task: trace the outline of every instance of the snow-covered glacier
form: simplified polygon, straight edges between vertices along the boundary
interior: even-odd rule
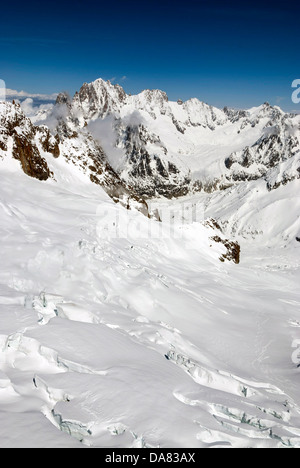
[[[300,397],[299,393],[300,335],[299,251],[300,245],[300,211],[297,140],[297,122],[279,111],[263,106],[245,114],[211,109],[195,102],[170,104],[161,93],[144,94],[138,98],[125,96],[118,87],[115,100],[102,100],[103,82],[100,91],[96,89],[98,108],[75,95],[70,114],[60,113],[52,128],[53,114],[42,122],[26,117],[18,104],[0,104],[0,168],[1,258],[0,281],[0,447],[7,447],[282,447],[300,447]],[[206,176],[209,168],[219,168],[218,177],[226,177],[226,158],[230,157],[231,170],[227,188],[218,186],[210,190],[189,190],[181,197],[141,196],[152,176],[141,181],[142,190],[136,191],[130,182],[139,178],[131,172],[132,164],[137,168],[145,146],[156,148],[165,166],[168,159],[179,167],[184,155],[176,150],[187,143],[190,131],[192,153],[184,153],[190,169]],[[105,159],[113,140],[102,144],[88,130],[94,117],[104,119],[115,111],[114,120],[114,153]],[[142,113],[144,118],[124,140],[127,126],[123,102]],[[151,134],[149,128],[164,120],[166,124],[156,142],[150,138],[141,146],[140,134]],[[128,162],[124,149],[136,152],[136,163]],[[236,121],[245,126],[245,141],[237,132]],[[120,170],[111,161],[117,155],[124,163]],[[234,179],[234,173],[241,174],[240,168],[251,176]],[[250,147],[247,168],[245,162],[245,147]],[[172,123],[176,138],[167,133]],[[228,145],[219,152],[226,135]],[[167,159],[162,157],[163,147],[167,147]],[[268,156],[280,152],[275,162]],[[268,124],[273,117],[277,130]],[[184,135],[178,128],[186,122]],[[146,117],[154,108],[157,116]],[[181,176],[170,169],[170,177]]]

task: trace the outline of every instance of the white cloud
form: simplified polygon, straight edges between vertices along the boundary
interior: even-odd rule
[[[19,104],[21,105],[21,106],[24,113],[29,117],[39,116],[41,117],[43,113],[46,117],[47,112],[53,109],[53,104],[38,104],[37,106],[32,98],[27,98]]]
[[[125,159],[122,149],[115,147],[118,136],[115,126],[116,124],[115,118],[112,116],[108,116],[103,119],[98,119],[89,123],[87,129],[97,141],[98,141],[105,152],[112,167],[116,170],[121,170],[122,162],[124,163]]]
[[[69,110],[66,104],[62,104],[58,106],[49,105],[51,106],[48,110],[46,109],[39,109],[40,111],[44,111],[46,110],[46,115],[42,116],[42,120],[36,120],[36,124],[41,124],[45,125],[49,128],[51,132],[55,132],[58,124],[61,119],[65,120],[68,116]]]
[[[128,78],[126,77],[128,76],[124,75],[120,78],[118,78],[115,76],[109,79],[110,82],[113,83],[117,81],[118,82],[122,82],[126,80]]]
[[[34,94],[23,91],[19,91],[6,88],[6,97],[9,98],[30,98],[42,101],[55,101],[57,96],[57,93],[49,94]]]

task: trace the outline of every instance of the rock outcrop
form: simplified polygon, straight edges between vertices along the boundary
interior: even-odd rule
[[[9,148],[11,148],[11,156],[20,162],[22,168],[25,174],[31,177],[44,181],[53,176],[49,168],[46,160],[41,154],[36,141],[36,137],[40,129],[34,126],[31,122],[23,113],[19,104],[11,103],[0,103],[0,148],[2,152],[2,158],[9,154]]]

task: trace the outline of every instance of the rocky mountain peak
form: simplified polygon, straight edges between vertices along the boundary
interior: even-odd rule
[[[80,111],[85,119],[88,120],[98,118],[103,118],[109,114],[118,112],[122,103],[126,100],[126,93],[120,85],[115,85],[110,82],[99,79],[91,83],[84,83],[80,90],[75,95],[72,102],[72,106],[76,112]]]
[[[6,102],[0,104],[0,159],[11,157],[20,162],[22,168],[25,174],[31,177],[44,181],[53,176],[48,166],[46,159],[43,157],[36,141],[38,132],[43,135],[45,144],[47,138],[51,138],[47,130],[39,129],[33,125],[30,119],[26,117],[18,103],[12,103]],[[50,140],[48,141],[49,149],[52,148]],[[56,153],[57,155],[57,148],[55,148]]]
[[[71,99],[70,95],[66,92],[61,92],[63,93],[59,93],[56,99],[56,105],[65,105],[70,108],[71,106]]]
[[[148,89],[144,90],[141,94],[145,99],[147,103],[152,103],[150,104],[155,105],[160,106],[169,101],[167,94],[163,91],[156,89],[152,90]]]

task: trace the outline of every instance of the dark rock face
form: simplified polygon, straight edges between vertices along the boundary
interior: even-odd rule
[[[186,195],[188,192],[188,187],[191,181],[181,177],[179,169],[170,160],[166,163],[159,154],[167,155],[167,150],[163,145],[159,137],[149,132],[144,125],[127,126],[125,129],[120,123],[117,129],[119,136],[117,142],[117,146],[125,149],[126,156],[128,161],[128,167],[129,183],[134,189],[136,193],[143,197],[153,197],[157,195],[161,195],[167,198],[171,198]],[[157,154],[150,155],[148,148],[149,144],[157,146]]]
[[[60,155],[59,142],[59,138],[57,134],[55,138],[51,135],[49,130],[45,127],[44,132],[41,137],[40,140],[42,147],[44,151],[52,154],[54,158],[58,158]]]
[[[222,263],[226,260],[230,261],[236,264],[240,264],[240,253],[241,251],[240,246],[237,242],[222,238],[219,234],[209,238],[216,243],[220,243],[224,245],[227,251],[219,258]],[[214,218],[209,218],[204,224],[204,225],[217,231],[222,235],[222,229],[220,225]]]
[[[220,225],[214,218],[209,218],[211,219],[206,220],[205,225],[212,228],[220,231],[221,233],[222,231],[222,229]]]
[[[287,185],[288,183],[294,181],[292,180],[300,179],[300,167],[298,167],[297,172],[296,172],[293,174],[285,174],[287,173],[282,174],[279,181],[276,181],[272,183],[271,181],[267,181],[267,187],[268,191],[274,190],[280,187],[281,186]]]
[[[220,257],[220,261],[223,262],[226,260],[231,261],[236,264],[240,264],[240,253],[241,251],[240,246],[237,242],[231,241],[227,239],[223,239],[219,236],[215,236],[211,238],[214,242],[218,243],[222,243],[226,248],[227,252]]]
[[[98,148],[98,154],[89,153],[89,157],[93,164],[88,167],[90,171],[90,180],[95,184],[101,186],[104,190],[115,203],[120,203],[125,208],[129,210],[134,208],[141,212],[145,216],[149,218],[151,217],[146,201],[135,193],[133,189],[125,185],[117,174],[108,163],[105,159],[105,156],[101,148]]]
[[[49,169],[47,162],[41,155],[35,141],[36,134],[38,129],[32,125],[31,121],[27,118],[26,118],[18,104],[14,104],[6,103],[6,112],[1,117],[2,137],[4,137],[7,142],[10,137],[13,141],[13,147],[12,154],[13,158],[19,161],[25,174],[36,179],[44,181],[53,176]],[[7,144],[2,144],[2,150],[7,152]]]
[[[56,99],[56,105],[65,105],[70,108],[71,106],[71,99],[68,93],[59,93]]]
[[[244,110],[234,109],[228,108],[226,105],[223,110],[225,114],[229,117],[230,121],[233,123],[243,118],[246,118],[247,116],[247,112]]]
[[[0,141],[0,149],[5,152],[6,152],[8,148],[7,147],[6,143],[4,141]]]
[[[276,167],[281,163],[290,159],[294,156],[299,149],[300,143],[297,137],[290,135],[286,128],[285,117],[280,120],[280,125],[270,128],[266,127],[266,135],[262,136],[255,144],[250,147],[245,147],[245,149],[239,152],[233,153],[224,160],[224,165],[228,171],[225,175],[228,181],[239,182],[255,180],[266,176],[269,171]],[[270,185],[269,189],[277,188],[281,183],[276,186]],[[292,179],[287,178],[285,183]]]
[[[120,105],[126,98],[126,94],[122,87],[118,85],[114,85],[108,81],[107,83],[100,79],[93,83],[84,83],[79,92],[76,93],[71,104],[84,111],[84,117],[90,119],[91,117],[102,118],[118,109]]]
[[[179,174],[180,171],[177,169],[176,165],[172,163],[169,160],[168,165],[168,172],[171,174]]]
[[[52,175],[48,167],[46,160],[42,158],[39,152],[37,147],[29,141],[19,136],[15,135],[14,141],[13,156],[15,159],[20,161],[23,170],[25,174],[31,177],[44,181],[48,179]]]
[[[227,169],[231,169],[231,168],[233,164],[234,163],[232,158],[231,157],[227,157],[229,158],[226,158],[224,164],[225,162],[225,166]]]
[[[181,126],[177,120],[176,120],[174,116],[172,117],[172,121],[178,132],[181,132],[179,133],[184,134],[186,130],[183,126]]]

